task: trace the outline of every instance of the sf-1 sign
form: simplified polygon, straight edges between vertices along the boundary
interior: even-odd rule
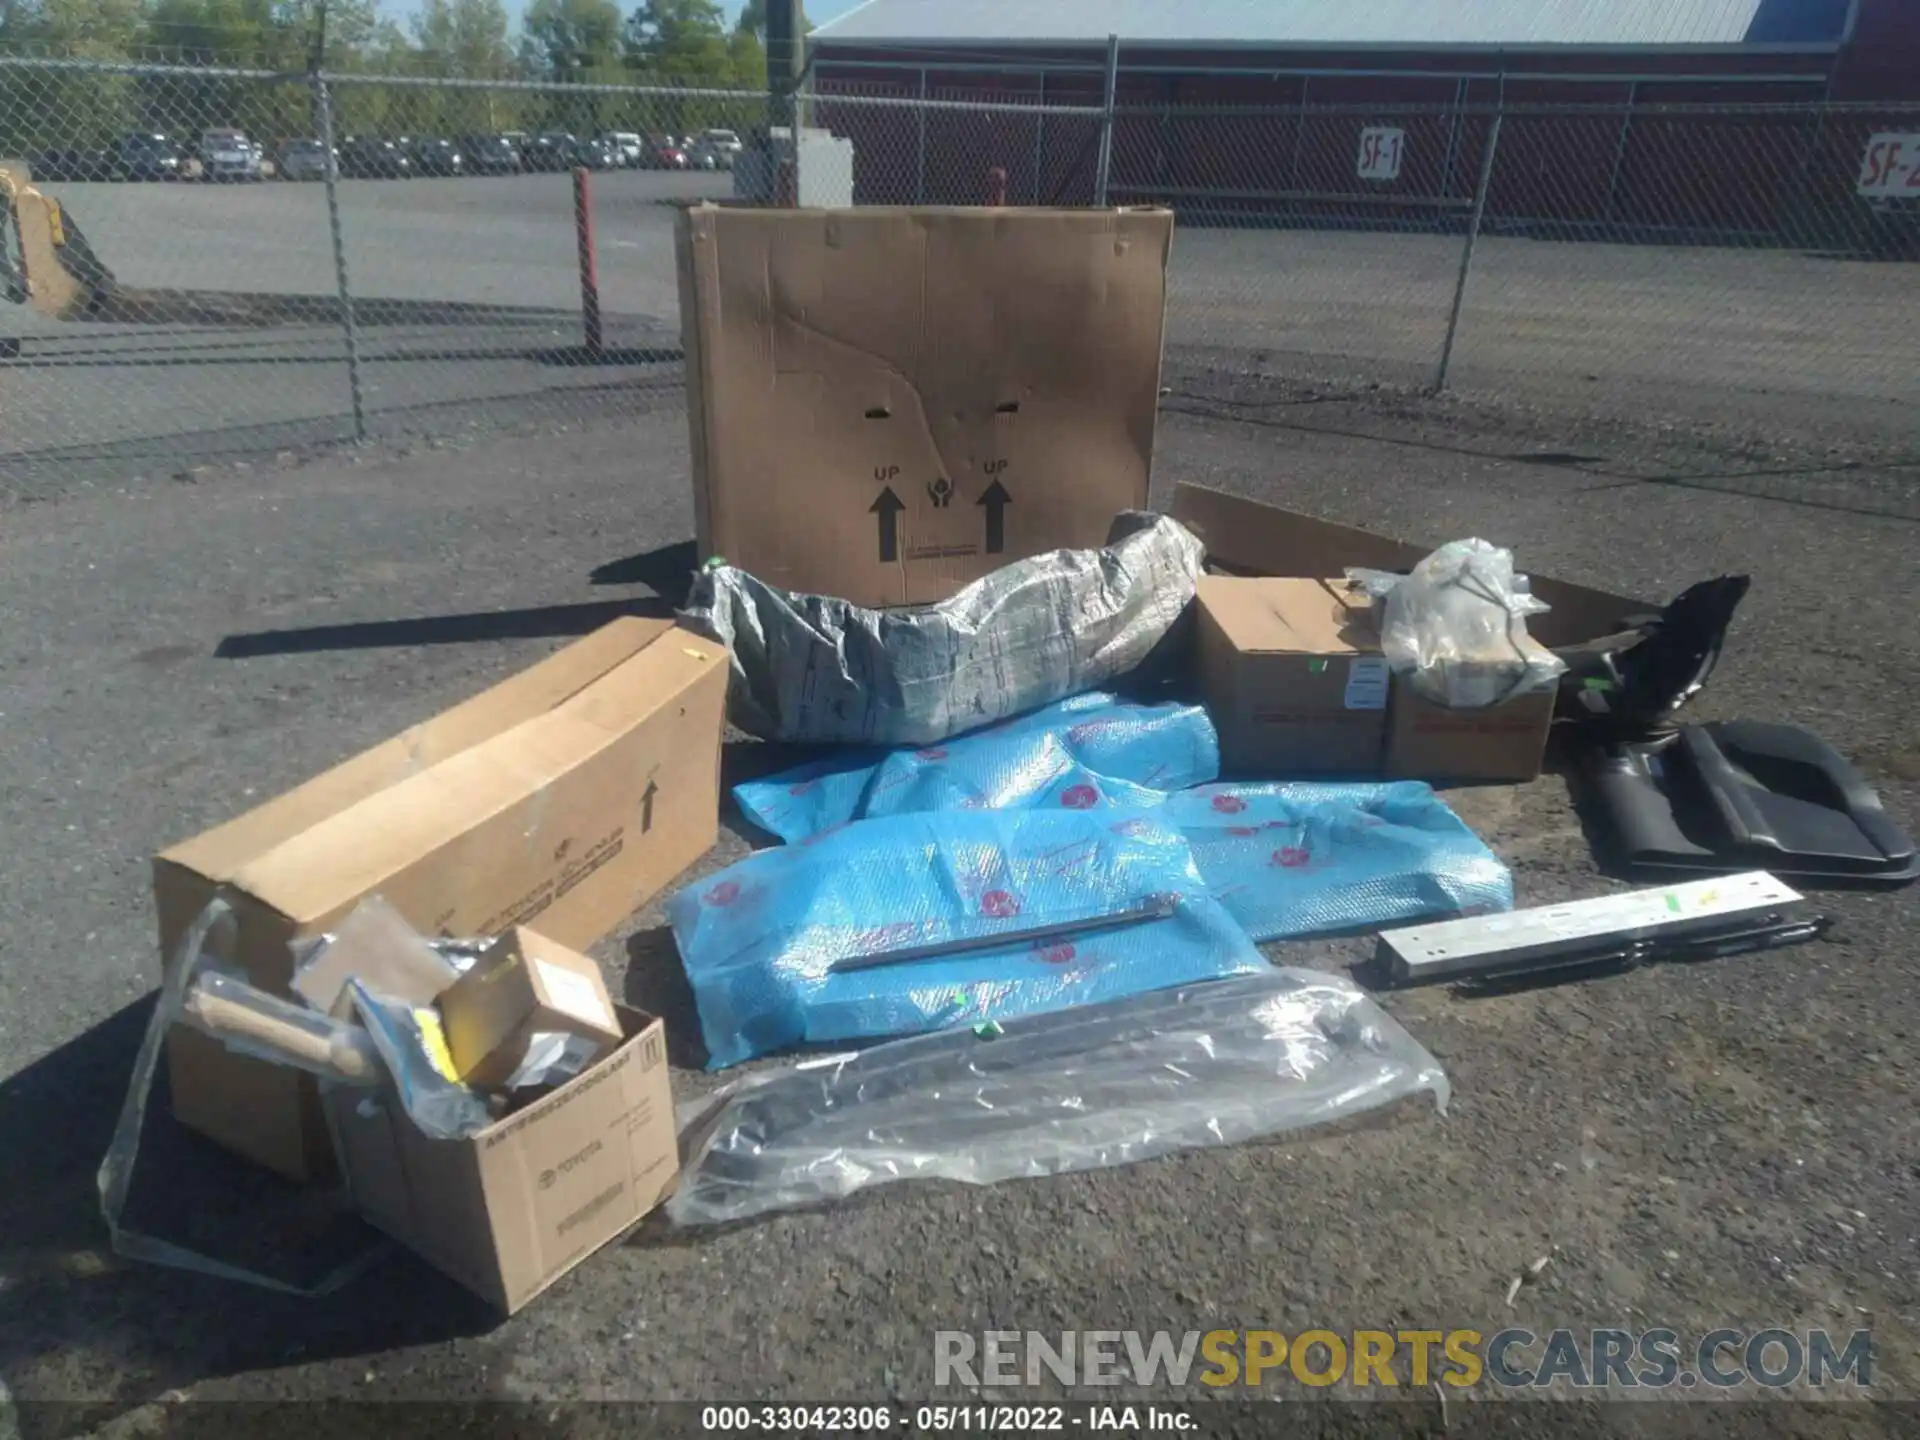
[[[1362,179],[1379,182],[1391,182],[1399,177],[1404,147],[1404,130],[1392,127],[1368,127],[1361,130],[1356,174]]]

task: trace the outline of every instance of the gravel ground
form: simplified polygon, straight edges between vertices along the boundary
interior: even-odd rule
[[[149,855],[492,683],[622,609],[648,602],[640,557],[689,535],[684,422],[669,390],[617,424],[186,471],[181,481],[44,486],[0,509],[0,718],[1,874],[0,1146],[15,1180],[0,1195],[0,1366],[22,1435],[202,1433],[215,1413],[249,1433],[314,1433],[324,1410],[225,1411],[198,1402],[382,1398],[528,1402],[502,1434],[634,1427],[557,1401],[637,1398],[929,1399],[935,1329],[1496,1328],[1872,1328],[1877,1396],[1911,1402],[1920,1386],[1920,1165],[1913,1038],[1920,1021],[1920,893],[1834,896],[1835,936],[1802,949],[1469,1004],[1429,991],[1384,1002],[1445,1063],[1456,1089],[1446,1116],[1411,1103],[1359,1125],[1089,1175],[992,1187],[899,1186],[857,1203],[688,1238],[651,1222],[505,1323],[404,1255],[324,1301],[296,1299],[118,1262],[105,1252],[92,1186],[154,979]],[[1902,823],[1920,827],[1920,751],[1913,455],[1803,430],[1786,439],[1687,427],[1632,429],[1461,400],[1318,388],[1194,368],[1172,376],[1156,482],[1199,481],[1422,541],[1479,533],[1511,543],[1532,570],[1661,599],[1703,575],[1746,570],[1756,583],[1702,711],[1806,722],[1857,758]],[[1603,885],[1559,776],[1458,793],[1458,809],[1513,866],[1523,904],[1591,893]],[[288,1197],[250,1181],[245,1214],[203,1183],[214,1159],[164,1134],[150,1170],[194,1234],[241,1232],[295,1214]],[[596,951],[620,990],[682,1017],[654,906]],[[1900,1434],[1912,1411],[1772,1405],[1740,1427]],[[1644,1434],[1652,1421],[1726,1433],[1728,1411],[1556,1411],[1555,1430]],[[1315,1428],[1438,1433],[1441,1409],[1421,1394],[1384,1410],[1346,1410]],[[1451,1397],[1451,1423],[1539,1433],[1543,1419],[1511,1420],[1485,1385]],[[1271,947],[1285,963],[1343,968],[1365,949],[1351,940]],[[1552,1262],[1507,1308],[1509,1279],[1542,1254]],[[744,743],[729,746],[730,779],[757,763]],[[706,867],[743,853],[730,831]],[[237,634],[249,659],[215,656]],[[705,1077],[676,1069],[682,1095]]]

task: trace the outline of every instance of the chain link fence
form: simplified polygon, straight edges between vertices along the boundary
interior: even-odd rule
[[[1920,440],[1920,329],[1910,322],[1920,242],[1920,107],[1273,107],[1115,104],[1098,75],[1032,92],[837,83],[801,97],[801,133],[835,138],[754,164],[769,110],[765,93],[240,70],[0,56],[0,164],[54,204],[15,197],[4,230],[11,302],[0,306],[0,469],[100,460],[154,468],[311,442],[571,422],[677,401],[679,351],[673,208],[705,197],[843,204],[1172,205],[1178,212],[1168,315],[1169,359],[1304,380],[1449,387],[1589,413],[1846,426],[1909,457]],[[50,207],[73,294],[18,283]],[[594,246],[584,249],[574,170],[588,173]]]

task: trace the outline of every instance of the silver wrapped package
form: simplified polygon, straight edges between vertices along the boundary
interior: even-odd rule
[[[981,578],[937,606],[874,611],[838,598],[787,593],[723,563],[698,575],[681,618],[690,627],[727,646],[731,656],[729,711],[734,725],[763,739],[816,743],[924,746],[1105,684],[1141,665],[1189,608],[1205,556],[1200,541],[1179,523],[1164,516],[1128,511],[1116,519],[1105,549],[1061,550],[1019,561]]]

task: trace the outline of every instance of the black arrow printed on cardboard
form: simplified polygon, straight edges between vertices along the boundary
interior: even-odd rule
[[[898,516],[906,507],[889,485],[881,493],[870,508],[870,512],[878,516],[878,547],[879,561],[884,564],[894,562],[898,555]]]
[[[654,803],[658,790],[657,783],[651,778],[641,797],[642,819],[642,834],[650,832],[653,817]]]
[[[1001,553],[1005,551],[1004,520],[1005,507],[1011,503],[1011,496],[996,477],[975,503],[985,509],[985,552],[989,554]]]

